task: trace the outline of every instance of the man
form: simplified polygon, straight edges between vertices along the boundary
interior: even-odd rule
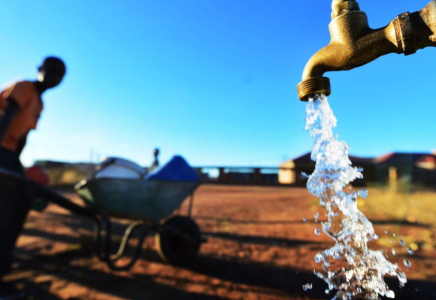
[[[54,57],[47,57],[38,69],[37,81],[19,81],[9,86],[0,93],[0,167],[9,170],[25,175],[19,157],[26,143],[27,137],[30,131],[36,129],[39,117],[43,108],[42,95],[45,91],[60,84],[66,72],[66,67],[61,59]],[[5,176],[0,176],[0,277],[11,270],[12,252],[28,212],[31,207],[33,198],[31,189],[16,181]],[[3,291],[0,285],[0,298]]]
[[[157,168],[158,166],[159,168],[159,162],[158,158],[160,151],[158,148],[155,148],[153,153],[154,157],[154,160],[152,164],[148,169],[148,172],[150,172]]]

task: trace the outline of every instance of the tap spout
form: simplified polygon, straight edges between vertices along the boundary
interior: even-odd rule
[[[329,95],[331,91],[329,78],[323,77],[324,73],[331,71],[350,70],[368,63],[386,54],[393,53],[409,55],[414,53],[419,49],[431,46],[436,46],[436,0],[431,1],[424,9],[414,13],[404,13],[400,15],[383,28],[373,29],[369,27],[367,15],[361,11],[356,1],[338,0],[333,0],[332,7],[332,20],[329,26],[331,38],[330,43],[315,54],[308,62],[303,72],[303,80],[298,84],[297,88],[300,100],[307,101],[310,96],[321,93]]]

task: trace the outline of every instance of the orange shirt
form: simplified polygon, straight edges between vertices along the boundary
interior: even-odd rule
[[[26,136],[31,129],[36,129],[38,120],[43,108],[43,104],[36,90],[34,83],[29,81],[20,81],[9,86],[0,93],[0,111],[3,111],[8,97],[11,97],[15,99],[20,107],[20,109],[12,121],[3,139],[0,143],[1,147],[15,151],[17,147],[17,143],[19,139]]]

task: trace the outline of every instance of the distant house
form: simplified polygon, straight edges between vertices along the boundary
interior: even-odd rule
[[[431,187],[436,187],[436,155],[429,153],[408,153],[392,152],[376,158],[365,158],[354,156],[349,156],[352,165],[363,169],[364,178],[353,182],[353,186],[365,186],[369,184],[379,183],[384,184],[392,183],[392,181],[403,180],[414,184]],[[280,184],[287,184],[299,186],[304,186],[308,180],[302,173],[311,174],[315,167],[315,162],[310,159],[311,153],[307,153],[292,160],[286,161],[280,165],[279,180]]]
[[[315,162],[312,161],[310,157],[310,152],[303,155],[292,160],[286,161],[280,165],[279,176],[279,183],[284,184],[289,184],[299,186],[305,186],[307,179],[303,173],[310,174],[314,171],[315,166]]]
[[[436,157],[434,154],[426,153],[406,153],[395,152],[386,154],[375,159],[375,162],[377,166],[378,177],[378,181],[385,182],[390,179],[391,180],[403,179],[404,180],[409,181],[414,184],[436,187]]]
[[[293,160],[288,160],[281,164],[280,167],[278,174],[278,180],[280,184],[296,184],[297,182],[297,172],[295,169],[295,165]]]
[[[280,165],[279,178],[279,182],[282,184],[289,184],[299,186],[306,186],[307,179],[304,173],[309,175],[314,171],[315,167],[315,162],[311,160],[311,153],[307,153],[303,155],[292,160],[286,161]],[[364,170],[364,180],[356,180],[352,185],[359,186],[365,186],[369,182],[375,181],[377,177],[377,169],[373,158],[364,158],[350,155],[349,157],[351,162],[353,166],[365,169]]]

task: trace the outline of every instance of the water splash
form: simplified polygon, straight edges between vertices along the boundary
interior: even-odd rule
[[[404,260],[403,262],[406,267],[410,268],[412,265],[410,261],[408,260]]]
[[[315,170],[309,177],[307,184],[308,190],[320,199],[320,204],[327,209],[328,222],[321,222],[323,231],[336,242],[334,246],[315,255],[315,261],[322,263],[323,271],[314,273],[328,284],[329,290],[338,289],[338,294],[332,299],[341,300],[353,299],[356,295],[363,296],[367,299],[379,299],[378,295],[394,298],[394,292],[390,290],[384,281],[384,275],[397,276],[402,287],[408,281],[397,265],[387,261],[382,251],[375,251],[368,249],[367,243],[378,238],[371,223],[357,207],[357,196],[366,197],[366,190],[358,192],[344,192],[343,188],[353,180],[363,178],[362,170],[352,166],[348,156],[349,146],[344,142],[338,141],[331,129],[336,126],[336,120],[325,96],[321,95],[310,99],[307,105],[306,130],[308,130],[314,142],[311,158],[316,162]]]

